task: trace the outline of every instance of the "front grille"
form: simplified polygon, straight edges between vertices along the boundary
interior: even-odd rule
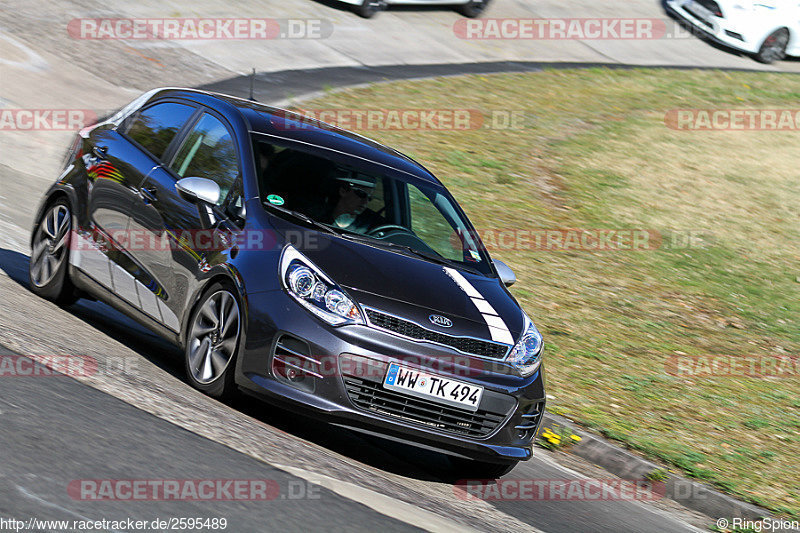
[[[505,418],[505,414],[481,410],[470,412],[397,393],[383,388],[381,383],[345,375],[344,380],[349,398],[357,407],[444,431],[474,437],[480,437],[488,435],[502,423]]]
[[[723,14],[719,5],[715,0],[695,0],[697,4],[698,4],[712,12],[715,16],[719,17],[723,17]]]
[[[725,34],[728,36],[743,42],[745,41],[744,37],[739,33],[728,30],[725,30]]]
[[[452,347],[464,353],[495,359],[503,359],[508,351],[507,345],[465,337],[457,337],[429,330],[415,323],[405,320],[370,309],[365,310],[370,323],[375,326],[412,339],[431,342]]]

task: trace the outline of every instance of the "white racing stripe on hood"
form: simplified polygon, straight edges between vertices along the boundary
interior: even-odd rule
[[[444,272],[468,295],[473,303],[481,314],[489,330],[493,341],[513,345],[513,338],[506,324],[491,305],[473,285],[456,270],[448,267],[443,267]]]
[[[475,298],[471,298],[472,301],[481,313],[491,315],[498,316],[498,314],[492,306],[486,300],[479,298]]]
[[[476,298],[484,301],[484,299],[481,293],[465,278],[456,270],[448,267],[443,267],[444,272],[453,279],[458,286],[471,298]]]

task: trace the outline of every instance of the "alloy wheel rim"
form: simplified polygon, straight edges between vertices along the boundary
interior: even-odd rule
[[[66,206],[59,204],[52,208],[42,220],[37,231],[32,250],[30,268],[32,282],[38,287],[44,286],[51,282],[67,257],[67,245],[69,238],[71,225],[70,214]]]
[[[196,316],[191,329],[188,351],[189,366],[193,377],[197,382],[205,384],[210,383],[219,378],[226,369],[235,352],[239,335],[239,306],[234,296],[226,290],[221,290],[214,293],[205,300]]]
[[[767,38],[766,45],[767,45],[766,54],[765,54],[768,59],[775,60],[781,59],[786,46],[788,43],[788,39],[784,33],[780,33],[779,35],[773,35]]]

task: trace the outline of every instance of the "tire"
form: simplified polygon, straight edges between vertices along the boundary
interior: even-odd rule
[[[363,0],[361,5],[355,6],[354,9],[357,14],[362,17],[368,19],[373,17],[380,11],[385,8],[385,2],[381,0]]]
[[[475,18],[481,16],[485,11],[491,0],[471,0],[467,3],[457,7],[457,11],[464,16],[470,18]]]
[[[785,28],[781,28],[769,35],[762,44],[760,50],[755,54],[754,58],[761,63],[770,64],[785,58],[790,36],[789,30]]]
[[[69,254],[72,234],[72,218],[70,206],[66,199],[62,198],[53,202],[47,206],[35,227],[32,242],[32,248],[28,271],[30,288],[34,293],[59,305],[64,306],[74,303],[78,299],[77,292],[68,275]]]
[[[188,380],[196,388],[210,396],[219,399],[229,399],[236,394],[235,373],[235,366],[241,342],[242,334],[241,305],[236,292],[229,284],[214,283],[205,291],[192,312],[186,331],[185,346],[185,367]]]
[[[454,457],[450,457],[450,461],[454,472],[459,479],[470,479],[474,480],[493,479],[497,479],[511,472],[519,462],[515,461],[508,463],[495,463],[465,459]]]

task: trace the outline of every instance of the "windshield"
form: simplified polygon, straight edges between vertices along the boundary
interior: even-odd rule
[[[301,219],[313,222],[341,235],[426,259],[476,271],[485,275],[491,274],[487,255],[468,222],[441,186],[410,178],[406,180],[389,170],[322,149],[297,148],[280,145],[267,135],[253,134],[254,148],[261,200],[277,216],[299,213]]]

